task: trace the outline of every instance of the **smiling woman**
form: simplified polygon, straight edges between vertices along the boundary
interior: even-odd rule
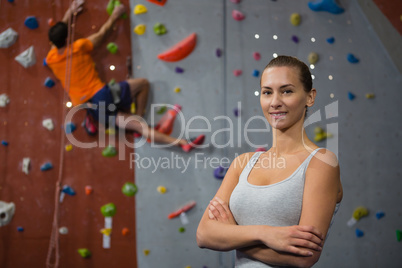
[[[318,261],[327,235],[342,198],[342,186],[340,180],[338,161],[335,155],[327,149],[320,148],[307,138],[303,125],[307,108],[314,104],[316,89],[312,88],[312,80],[308,67],[296,58],[287,56],[279,56],[269,63],[262,74],[260,103],[265,117],[272,128],[273,145],[267,152],[248,153],[242,154],[233,161],[219,189],[203,215],[197,231],[197,242],[200,247],[221,251],[236,250],[236,267],[261,267],[284,266],[310,267]],[[265,160],[273,158],[283,159],[284,165],[264,166]]]

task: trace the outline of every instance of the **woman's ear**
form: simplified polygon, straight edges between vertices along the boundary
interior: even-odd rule
[[[312,88],[310,92],[309,92],[307,97],[307,101],[306,105],[309,107],[313,106],[315,101],[315,98],[317,93],[315,88]]]

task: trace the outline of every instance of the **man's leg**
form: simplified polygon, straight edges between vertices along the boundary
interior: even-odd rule
[[[132,79],[128,79],[127,82],[129,84],[130,90],[131,99],[135,102],[136,106],[136,110],[135,114],[139,116],[143,116],[144,114],[148,99],[149,88],[150,86],[148,80],[143,78],[136,78]]]

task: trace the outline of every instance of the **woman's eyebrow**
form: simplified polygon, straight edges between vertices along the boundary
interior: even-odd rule
[[[295,86],[292,84],[286,84],[281,86],[280,85],[280,89],[285,88],[290,86],[293,87]],[[272,88],[268,86],[262,86],[263,89],[271,89],[272,91]]]

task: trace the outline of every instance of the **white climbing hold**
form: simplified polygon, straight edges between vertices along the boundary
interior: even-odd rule
[[[10,102],[9,97],[5,94],[1,94],[0,97],[0,107],[4,107]]]
[[[16,42],[18,35],[19,34],[15,31],[11,28],[11,27],[7,29],[0,34],[0,48],[7,48],[14,44]]]
[[[26,50],[17,56],[16,55],[15,60],[19,62],[24,68],[27,68],[35,64],[36,63],[36,59],[33,45]]]
[[[42,121],[42,123],[43,127],[47,128],[50,131],[54,129],[54,125],[52,119],[48,118],[50,119],[46,119]]]
[[[0,221],[0,227],[9,224],[15,212],[15,204],[12,202],[8,203],[3,201],[0,201],[0,216],[1,214]]]
[[[23,158],[22,165],[22,171],[26,174],[28,175],[29,174],[30,164],[30,158],[26,157],[28,158]]]

